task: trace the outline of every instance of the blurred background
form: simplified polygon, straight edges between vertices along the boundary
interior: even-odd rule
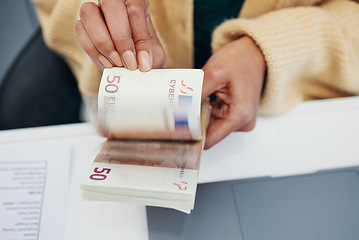
[[[82,102],[80,94],[78,90],[76,81],[71,71],[61,57],[46,47],[43,39],[39,22],[37,18],[35,10],[30,0],[13,0],[9,1],[0,1],[0,106],[0,130],[9,129],[81,122],[80,111]]]

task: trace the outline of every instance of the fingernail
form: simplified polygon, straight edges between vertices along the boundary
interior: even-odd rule
[[[118,52],[115,51],[113,52],[109,55],[109,57],[117,66],[123,66],[123,65],[120,55],[119,56]]]
[[[106,68],[112,68],[113,66],[111,62],[106,58],[104,56],[100,56],[98,59],[99,62]]]
[[[122,56],[123,62],[126,68],[128,68],[130,70],[136,70],[137,68],[137,62],[135,57],[132,51],[130,50],[126,51],[122,54]]]
[[[140,51],[138,54],[139,63],[139,67],[140,71],[145,72],[150,70],[152,66],[149,54],[147,51]]]

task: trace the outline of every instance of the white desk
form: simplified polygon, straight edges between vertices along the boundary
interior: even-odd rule
[[[352,97],[343,99],[325,100],[303,103],[288,113],[280,116],[272,117],[259,117],[255,130],[248,133],[233,133],[223,141],[203,154],[199,178],[200,183],[215,181],[266,176],[280,176],[312,172],[320,170],[353,166],[359,166],[359,97]],[[91,239],[134,239],[143,240],[148,239],[145,207],[128,204],[108,202],[85,202],[81,200],[79,185],[80,180],[99,150],[99,146],[104,139],[98,136],[89,123],[5,131],[0,132],[0,146],[11,146],[25,144],[31,142],[56,144],[62,142],[70,143],[73,147],[73,152],[70,170],[71,174],[69,193],[66,229],[66,240]]]

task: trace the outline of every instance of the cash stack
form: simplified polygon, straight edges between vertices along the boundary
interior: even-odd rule
[[[145,73],[138,71],[130,71],[124,68],[105,69],[101,80],[98,97],[98,105],[95,124],[99,133],[107,138],[83,179],[81,184],[82,196],[86,200],[105,201],[115,201],[170,208],[189,213],[194,206],[197,184],[198,171],[205,138],[206,127],[209,119],[210,107],[208,99],[201,103],[201,98],[203,79],[203,71],[196,69],[155,69]]]

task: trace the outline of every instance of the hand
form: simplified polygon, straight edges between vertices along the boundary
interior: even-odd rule
[[[208,149],[219,142],[233,131],[249,131],[253,129],[255,125],[257,115],[257,111],[263,85],[266,69],[264,57],[261,51],[249,36],[244,37],[229,43],[222,47],[211,57],[203,68],[205,73],[203,87],[202,100],[206,98],[213,93],[218,97],[212,104],[212,111],[205,144],[205,149]]]
[[[80,43],[85,52],[90,56],[93,61],[100,69],[109,68],[116,66],[124,66],[130,70],[134,70],[138,68],[142,71],[148,71],[152,68],[162,68],[165,61],[165,53],[158,39],[150,18],[150,9],[148,0],[102,0],[100,6],[88,1],[82,5],[80,11],[80,19],[76,23],[75,30]]]

